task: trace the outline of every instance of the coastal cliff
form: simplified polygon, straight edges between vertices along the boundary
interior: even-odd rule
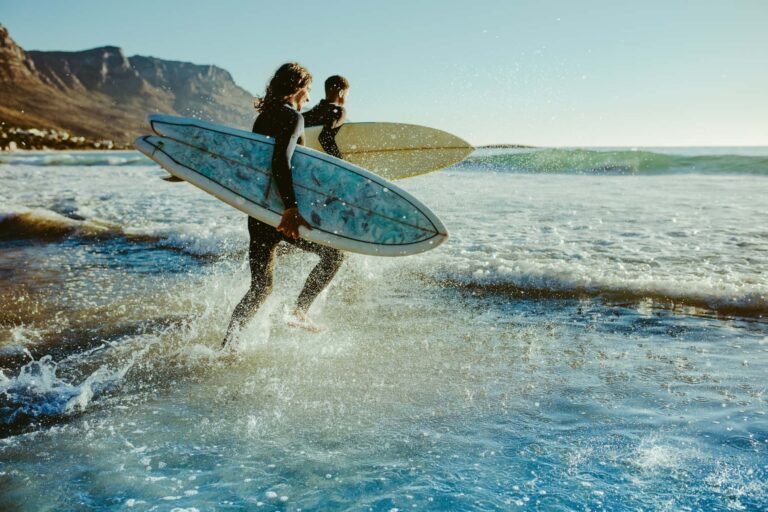
[[[237,85],[228,72],[215,66],[165,60],[146,56],[127,57],[119,47],[108,46],[75,52],[26,51],[13,41],[6,28],[0,25],[0,149],[83,148],[126,147],[138,134],[147,132],[146,115],[152,111],[198,118],[239,128],[248,128],[252,120],[252,94]]]

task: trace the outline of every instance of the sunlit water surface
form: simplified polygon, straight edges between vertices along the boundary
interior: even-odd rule
[[[768,508],[768,371],[768,231],[758,219],[765,216],[768,179],[759,173],[530,172],[513,160],[474,159],[459,168],[399,182],[440,214],[453,235],[446,245],[422,256],[388,259],[353,255],[311,312],[327,330],[315,335],[289,327],[284,319],[314,261],[313,256],[292,252],[279,257],[275,292],[229,353],[218,349],[231,312],[247,287],[245,216],[188,185],[162,182],[162,171],[131,153],[111,153],[108,161],[48,160],[37,154],[0,163],[0,418],[0,509],[7,510],[691,510],[763,510]]]

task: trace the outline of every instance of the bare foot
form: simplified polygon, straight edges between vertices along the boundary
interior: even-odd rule
[[[317,333],[322,332],[325,328],[316,324],[310,319],[306,313],[295,309],[294,312],[288,317],[287,322],[289,326],[303,329],[309,332]]]

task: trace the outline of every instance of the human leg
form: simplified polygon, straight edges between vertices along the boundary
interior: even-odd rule
[[[249,262],[251,273],[251,281],[249,289],[235,308],[223,342],[224,347],[229,342],[233,334],[250,320],[272,290],[272,279],[274,263],[275,249],[281,238],[274,228],[249,217],[248,224],[250,240],[249,247]]]
[[[302,247],[318,254],[320,260],[310,273],[300,294],[297,300],[296,308],[298,313],[305,314],[315,299],[329,284],[340,268],[345,258],[345,254],[339,250],[312,243],[310,248]]]

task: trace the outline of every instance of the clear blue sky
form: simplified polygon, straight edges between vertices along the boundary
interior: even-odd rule
[[[448,130],[476,144],[503,142],[548,145],[619,146],[768,145],[768,0],[538,0],[469,0],[303,1],[224,0],[204,3],[186,0],[78,1],[36,1],[0,0],[0,21],[26,50],[79,50],[106,45],[121,46],[128,56],[137,54],[220,66],[230,71],[239,85],[258,95],[276,66],[288,60],[298,60],[316,76],[312,102],[320,99],[324,77],[338,73],[348,76],[352,84],[348,113],[353,121],[397,121],[428,125]]]

